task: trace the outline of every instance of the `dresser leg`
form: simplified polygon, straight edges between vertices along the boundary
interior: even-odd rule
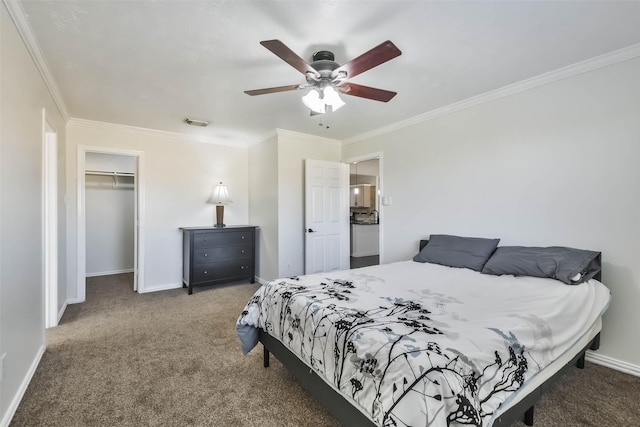
[[[255,283],[255,276],[252,276],[250,279],[250,283],[252,284]]]

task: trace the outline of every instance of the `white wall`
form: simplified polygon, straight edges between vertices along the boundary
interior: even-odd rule
[[[85,154],[85,169],[89,171],[115,172],[136,173],[136,156],[126,155],[101,153],[89,152]]]
[[[199,226],[212,226],[215,221],[215,206],[206,203],[215,184],[221,180],[227,185],[233,204],[225,206],[225,224],[248,224],[248,160],[247,149],[191,141],[173,134],[109,124],[71,119],[67,125],[68,144],[67,159],[69,165],[77,165],[77,145],[139,151],[144,153],[144,176],[139,177],[144,183],[144,254],[145,282],[142,291],[150,291],[180,287],[182,278],[182,235],[178,227]],[[69,230],[69,272],[75,272],[77,255],[75,228]],[[76,206],[76,168],[68,168],[67,181],[70,206]],[[77,293],[75,274],[70,273],[74,275],[69,292],[72,299]],[[76,211],[69,209],[68,221],[71,225],[76,223]]]
[[[134,265],[135,202],[134,191],[134,177],[116,177],[116,186],[112,176],[94,175],[87,174],[85,180],[86,276],[98,276],[133,271]]]
[[[135,221],[135,207],[134,176],[109,176],[86,174],[85,179],[85,191],[86,267],[86,277],[113,274],[123,272],[133,271],[134,267]],[[87,152],[85,156],[85,169],[89,171],[136,173],[136,157],[132,156]]]
[[[278,277],[278,258],[279,250],[278,227],[278,171],[277,167],[278,145],[278,138],[275,136],[268,140],[249,148],[249,224],[259,226],[256,269],[256,275],[260,281],[271,280]]]
[[[281,277],[304,274],[304,159],[339,161],[341,148],[339,141],[278,129],[277,136],[249,148],[251,206],[250,211],[251,225],[260,225],[260,258],[258,274],[261,280],[271,280]]]
[[[637,328],[640,323],[640,273],[637,267],[640,254],[640,154],[640,58],[586,73],[470,108],[343,147],[343,158],[379,151],[384,152],[385,195],[392,196],[393,205],[384,207],[384,262],[407,259],[417,252],[418,240],[432,233],[441,233],[502,238],[501,245],[562,245],[598,250],[603,252],[603,282],[612,290],[613,300],[605,316],[600,354],[628,365],[640,373],[640,343]]]
[[[41,357],[45,343],[44,320],[43,241],[43,196],[42,189],[43,143],[42,108],[46,110],[46,118],[57,131],[58,159],[65,149],[65,135],[64,122],[3,3],[0,7],[0,49],[2,56],[0,63],[0,85],[2,89],[0,135],[0,356],[4,355],[3,377],[0,383],[0,425],[7,425],[15,410]],[[59,184],[64,183],[65,165],[58,164]],[[60,203],[58,216],[62,225],[65,216],[64,204]],[[62,226],[58,229],[59,241],[64,242],[66,229]],[[65,284],[65,268],[59,268],[59,283]],[[64,200],[63,186],[58,189],[59,200]],[[60,262],[65,263],[64,250],[59,250]]]

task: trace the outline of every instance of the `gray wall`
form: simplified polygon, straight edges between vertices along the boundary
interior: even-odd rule
[[[15,410],[44,351],[45,339],[44,326],[43,243],[43,195],[42,191],[43,133],[43,107],[48,120],[57,132],[58,146],[58,159],[62,159],[65,149],[65,125],[4,4],[0,5],[0,49],[2,56],[0,63],[0,85],[2,89],[0,136],[0,357],[4,355],[2,380],[0,384],[0,425],[6,425]],[[65,234],[64,180],[65,165],[59,162],[58,167],[59,198],[58,225],[60,267],[58,281],[64,291],[66,275],[64,250]],[[66,300],[66,293],[59,292],[61,306]]]
[[[258,238],[256,274],[260,281],[269,280],[278,277],[279,242],[278,235],[278,173],[277,168],[278,146],[278,139],[275,137],[249,148],[249,224],[259,227]]]
[[[87,174],[85,180],[85,210],[86,220],[85,224],[86,234],[86,277],[112,274],[133,271],[134,265],[135,210],[134,177],[116,177],[116,187],[113,183],[113,177]]]
[[[561,245],[598,250],[603,252],[603,282],[612,290],[613,300],[605,316],[600,355],[611,363],[640,374],[640,344],[637,328],[640,323],[640,270],[640,193],[637,189],[640,178],[640,59],[634,59],[521,92],[348,145],[343,148],[343,159],[381,150],[384,154],[383,174],[385,195],[392,197],[392,206],[383,206],[384,262],[407,259],[416,253],[418,240],[432,233],[447,233],[471,236],[500,237],[502,245]]]
[[[144,235],[139,242],[141,262],[144,268],[144,276],[138,285],[141,293],[182,287],[182,234],[179,227],[210,226],[214,223],[215,207],[207,202],[216,183],[222,181],[226,184],[233,202],[225,207],[225,224],[248,224],[248,148],[197,142],[187,136],[174,136],[152,130],[144,131],[124,126],[71,119],[67,125],[67,164],[76,166],[78,150],[120,152],[133,151],[141,153],[143,168],[138,177],[142,190],[143,210],[141,214],[141,229]],[[68,237],[70,289],[68,298],[76,298],[81,295],[76,275],[78,251],[76,228],[70,228]],[[70,207],[77,204],[77,170],[69,171],[67,182]],[[71,225],[77,223],[76,209],[68,209],[68,221]]]
[[[277,136],[249,148],[250,216],[251,225],[258,225],[260,229],[260,256],[258,276],[263,280],[272,280],[279,277],[304,274],[304,214],[304,160],[309,159],[339,162],[340,158],[340,141],[282,130],[278,130]]]

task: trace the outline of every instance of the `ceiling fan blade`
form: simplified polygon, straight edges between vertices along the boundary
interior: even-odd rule
[[[401,51],[390,41],[388,40],[364,53],[358,57],[345,64],[333,71],[332,75],[335,77],[341,72],[347,72],[347,78],[351,78],[394,58],[401,55]]]
[[[279,40],[266,40],[259,43],[276,55],[303,74],[310,73],[315,75],[319,75],[318,71],[316,70],[304,60]]]
[[[292,90],[301,89],[301,85],[297,84],[282,86],[262,89],[254,90],[248,90],[243,92],[251,96],[267,94],[272,93],[288,91]]]
[[[347,95],[355,96],[374,100],[383,102],[387,102],[393,98],[397,93],[395,92],[385,90],[366,86],[347,82],[342,84],[343,85],[338,86],[339,91]]]

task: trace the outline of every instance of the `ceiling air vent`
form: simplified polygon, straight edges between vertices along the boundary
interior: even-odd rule
[[[190,125],[196,126],[205,127],[209,125],[209,122],[200,120],[192,119],[187,117],[187,118],[184,119],[184,122]]]

